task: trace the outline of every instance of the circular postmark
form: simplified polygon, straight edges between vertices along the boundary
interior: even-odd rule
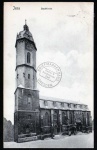
[[[59,66],[52,62],[45,62],[41,64],[40,64],[37,69],[37,82],[42,86],[47,88],[51,88],[57,85],[60,81],[62,76],[61,69],[60,70]]]

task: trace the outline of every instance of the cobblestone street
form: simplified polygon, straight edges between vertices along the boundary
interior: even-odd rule
[[[93,148],[94,146],[94,134],[93,132],[88,134],[87,133],[83,133],[79,132],[79,133],[76,134],[78,135],[70,135],[72,136],[64,135],[66,136],[60,135],[56,135],[54,139],[48,138],[47,138],[43,140],[32,141],[23,143],[8,142],[4,142],[4,148]]]

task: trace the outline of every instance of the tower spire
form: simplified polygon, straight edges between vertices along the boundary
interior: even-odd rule
[[[27,20],[25,18],[25,21],[24,30],[29,31],[29,29],[27,25]]]
[[[25,25],[27,25],[27,20],[25,18]]]

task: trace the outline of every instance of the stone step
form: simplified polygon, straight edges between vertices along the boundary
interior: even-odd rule
[[[37,136],[33,136],[31,137],[19,138],[18,139],[18,143],[26,142],[29,141],[33,141],[38,140]]]

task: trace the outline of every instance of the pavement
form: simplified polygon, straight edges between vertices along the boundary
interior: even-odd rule
[[[55,139],[47,138],[43,139],[45,140],[41,140],[26,142],[22,143],[10,142],[4,142],[3,147],[6,148],[94,148],[94,132],[90,133],[83,133],[79,132],[79,133],[76,134],[78,135],[70,135],[72,136],[64,135],[57,135],[53,138]]]

